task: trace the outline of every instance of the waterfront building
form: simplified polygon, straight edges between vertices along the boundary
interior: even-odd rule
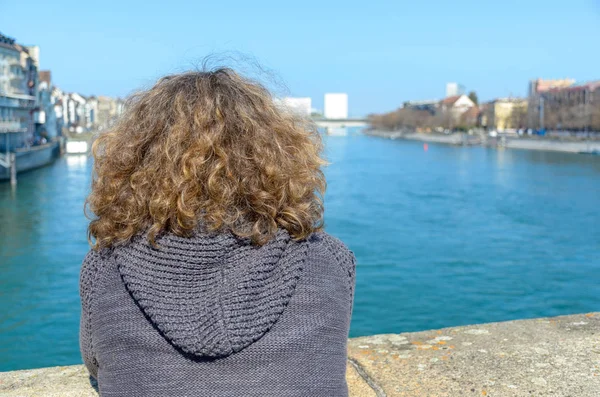
[[[70,132],[79,133],[98,130],[99,131],[106,129],[113,125],[117,119],[123,112],[123,102],[119,99],[103,96],[92,96],[86,97],[78,93],[70,93],[63,96],[62,106],[64,107],[65,121],[65,126]]]
[[[482,112],[481,108],[475,105],[464,112],[460,117],[460,125],[466,127],[471,128],[480,125],[480,121],[481,113]]]
[[[464,95],[459,95],[447,97],[439,102],[439,108],[442,114],[449,115],[455,120],[458,120],[460,117],[462,115],[470,109],[476,106],[474,102],[466,95],[462,94]]]
[[[528,121],[530,126],[534,128],[581,131],[586,130],[600,130],[600,80],[576,84],[574,79],[551,80],[536,79],[531,81],[529,85],[528,108]]]
[[[56,118],[56,126],[57,136],[63,135],[63,131],[67,126],[66,114],[64,106],[65,97],[65,93],[61,89],[54,85],[51,85],[51,104],[53,105],[52,110]]]
[[[63,128],[73,133],[79,133],[105,129],[111,126],[123,110],[123,104],[121,100],[108,97],[85,96],[78,93],[63,93],[59,88],[52,84],[50,71],[40,71],[39,100],[40,110],[44,112],[46,121],[44,129],[49,136],[59,136]]]
[[[539,78],[529,81],[529,87],[528,91],[529,93],[529,97],[545,92],[552,89],[560,89],[569,87],[575,84],[575,80],[570,78],[560,79],[554,79],[546,80]]]
[[[485,104],[485,110],[482,111],[481,122],[482,127],[500,132],[507,132],[527,127],[527,110],[528,104],[527,99],[521,98],[499,98]]]
[[[84,132],[88,124],[88,109],[86,108],[87,100],[85,97],[77,93],[70,93],[65,96],[66,102],[66,109],[67,125],[70,132],[79,133]]]
[[[465,87],[462,85],[458,83],[454,82],[450,82],[446,84],[446,97],[451,97],[460,96],[464,94],[465,92]]]
[[[124,108],[124,104],[122,100],[105,96],[97,96],[97,115],[96,119],[95,128],[100,131],[111,127],[122,113]]]
[[[325,118],[330,119],[348,119],[348,95],[345,93],[326,93],[324,97],[324,114]]]
[[[15,148],[27,146],[33,139],[33,135],[35,131],[34,114],[36,107],[36,100],[38,81],[39,48],[33,46],[27,47],[19,44],[13,39],[0,33],[0,151],[7,152]]]
[[[43,115],[45,122],[40,125],[40,135],[45,135],[49,140],[55,137],[62,136],[63,127],[68,126],[68,120],[67,113],[63,108],[63,103],[68,103],[68,95],[64,93],[52,83],[51,71],[40,71],[39,76],[38,101],[39,113]]]
[[[44,127],[47,120],[44,110],[39,107],[39,78],[38,74],[39,62],[39,47],[19,45],[13,38],[0,34],[0,179],[10,179],[12,183],[16,183],[16,176],[18,172],[41,166],[52,162],[59,154],[59,147],[58,142],[49,140]]]
[[[86,98],[86,102],[84,107],[85,115],[85,127],[87,131],[91,130],[95,128],[97,124],[97,120],[98,108],[99,102],[96,96],[91,96]]]
[[[420,101],[407,101],[403,103],[403,108],[407,109],[416,110],[421,110],[428,111],[432,116],[436,113],[438,109],[440,104],[440,100],[422,100]]]
[[[38,78],[39,84],[44,83],[48,86],[52,85],[51,84],[51,71],[49,70],[40,70],[38,74]]]
[[[40,81],[38,89],[38,99],[40,119],[43,119],[43,122],[39,124],[40,126],[39,134],[48,138],[59,136],[58,123],[54,109],[52,90],[50,74],[44,75],[40,71]]]

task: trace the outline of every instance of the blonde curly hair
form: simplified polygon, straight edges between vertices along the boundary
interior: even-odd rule
[[[326,185],[321,168],[325,163],[321,156],[322,142],[314,124],[307,119],[278,106],[265,86],[241,76],[231,69],[221,68],[211,71],[182,73],[161,78],[151,89],[134,94],[128,100],[124,114],[116,126],[96,139],[92,149],[94,160],[92,190],[86,201],[86,208],[91,218],[87,233],[94,249],[114,246],[128,241],[137,234],[146,233],[152,245],[159,234],[168,232],[188,237],[199,226],[210,232],[229,231],[260,246],[270,240],[280,228],[286,229],[294,239],[303,239],[323,227],[323,196]]]

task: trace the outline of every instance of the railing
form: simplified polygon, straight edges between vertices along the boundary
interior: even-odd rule
[[[30,95],[9,93],[2,92],[0,95],[0,106],[4,107],[19,108],[24,108],[31,109],[36,106],[35,101],[35,97]]]
[[[0,153],[0,166],[6,168],[10,168],[10,153],[6,154],[4,154]]]
[[[16,157],[15,153],[8,153],[4,154],[0,154],[0,166],[5,168],[9,170],[10,178],[11,185],[15,186],[17,182],[16,175]]]
[[[18,121],[0,121],[0,133],[15,132],[27,132],[28,130],[28,125],[25,123]]]

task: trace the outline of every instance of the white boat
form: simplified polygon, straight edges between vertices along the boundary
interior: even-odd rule
[[[89,145],[87,141],[67,140],[66,144],[66,148],[65,150],[67,154],[84,154],[88,153],[89,149]]]

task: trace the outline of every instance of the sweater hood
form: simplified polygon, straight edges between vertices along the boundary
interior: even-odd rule
[[[199,357],[213,358],[229,356],[243,349],[258,340],[278,321],[292,297],[307,254],[306,243],[292,240],[286,231],[280,230],[272,240],[263,246],[255,246],[245,239],[240,239],[229,233],[211,234],[198,233],[189,238],[166,235],[157,239],[157,248],[150,245],[144,236],[135,237],[130,243],[115,250],[115,257],[120,274],[126,288],[149,322],[174,346],[184,352]]]

